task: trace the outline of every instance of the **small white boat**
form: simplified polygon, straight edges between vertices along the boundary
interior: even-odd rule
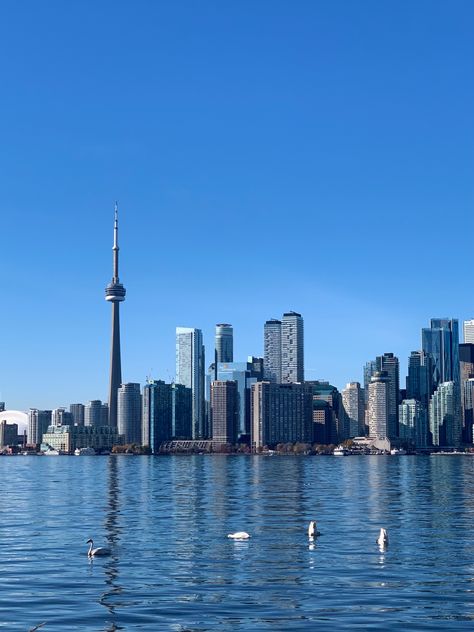
[[[96,454],[95,450],[91,447],[85,447],[83,448],[76,448],[75,452],[73,453],[77,456],[92,456]]]
[[[45,451],[42,453],[46,456],[58,456],[61,454],[60,451],[53,449],[49,449]]]
[[[408,453],[402,448],[392,448],[390,452],[391,455],[405,455]]]
[[[339,446],[334,449],[333,454],[335,456],[346,456],[348,455],[348,451],[343,447],[341,446]]]

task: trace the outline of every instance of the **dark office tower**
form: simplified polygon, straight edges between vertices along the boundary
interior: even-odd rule
[[[257,378],[258,381],[262,381],[264,378],[264,359],[260,357],[248,356],[247,359],[247,364],[248,364],[253,376]]]
[[[215,330],[215,343],[216,357],[215,359],[217,363],[222,362],[226,363],[229,362],[233,362],[233,327],[229,324],[217,324]]]
[[[152,380],[147,383],[143,390],[142,445],[149,446],[154,454],[158,453],[161,443],[170,440],[172,435],[172,384],[167,384],[163,381],[156,381]]]
[[[85,406],[84,413],[84,425],[90,427],[88,426],[97,427],[103,425],[103,405],[101,400],[92,400]]]
[[[74,425],[83,426],[84,424],[84,420],[85,408],[83,404],[77,403],[79,404],[70,404],[70,412],[72,416],[73,423]]]
[[[102,403],[101,408],[101,417],[100,426],[106,426],[108,425],[109,415],[109,408],[107,403]]]
[[[266,320],[264,327],[264,379],[274,383],[281,383],[281,321],[275,319]]]
[[[304,383],[311,389],[313,408],[313,441],[317,443],[339,443],[349,438],[348,419],[345,413],[341,395],[337,388],[326,381],[308,381]],[[324,429],[320,426],[324,422]]]
[[[292,311],[287,313],[283,314],[281,329],[281,383],[304,382],[304,322],[301,314]]]
[[[398,428],[399,384],[399,359],[392,353],[385,353],[384,355],[376,357],[377,369],[378,372],[386,371],[388,378],[388,396],[389,414],[387,430],[387,438],[393,439],[398,437]]]
[[[258,450],[267,445],[271,447],[279,443],[296,442],[310,443],[312,439],[312,409],[313,399],[311,385],[299,383],[276,384],[267,382],[256,382],[251,389],[251,444],[254,449]]]
[[[430,354],[433,360],[433,390],[437,388],[439,384],[444,382],[453,381],[459,385],[460,381],[459,354],[459,344],[458,319],[431,319],[431,328],[422,328],[422,349],[428,354]]]
[[[113,274],[112,281],[108,285],[105,292],[105,299],[112,303],[112,327],[109,396],[108,402],[109,406],[109,425],[116,429],[118,424],[117,415],[117,394],[122,381],[121,370],[120,335],[119,305],[125,298],[126,290],[119,280],[119,257],[118,234],[118,211],[116,203],[115,208],[114,231],[113,260]]]
[[[433,391],[432,386],[432,357],[423,351],[412,351],[408,361],[408,375],[406,381],[406,398],[416,400],[428,407],[429,403],[429,398]]]
[[[27,439],[29,444],[33,445],[37,445],[41,443],[43,434],[46,433],[48,428],[51,424],[52,414],[52,410],[46,410],[30,409],[28,413],[28,424]]]
[[[180,384],[172,384],[172,437],[175,439],[192,439],[192,389]]]
[[[121,385],[118,390],[117,405],[117,411],[118,433],[124,437],[125,444],[141,444],[142,418],[141,408],[142,404],[140,388],[140,384],[136,383],[126,383]]]
[[[238,390],[236,381],[219,381],[212,382],[211,387],[211,395],[212,429],[213,427],[212,440],[221,443],[235,444],[237,440],[238,418]]]
[[[462,436],[461,385],[460,374],[458,319],[431,319],[429,328],[422,328],[422,349],[432,357],[432,390],[438,389],[442,385],[453,381],[453,386],[443,387],[438,394],[430,408],[430,430],[433,441],[451,441],[450,445],[456,446],[460,444]],[[437,404],[442,401],[445,406],[445,401],[450,403],[446,405],[450,411],[446,418],[448,420],[446,424],[440,422],[440,417],[437,411]],[[431,420],[433,414],[437,417]],[[442,442],[435,445],[442,445]],[[439,433],[436,428],[440,428]],[[453,418],[451,422],[451,413]]]
[[[364,376],[364,400],[366,409],[367,409],[368,399],[368,387],[371,381],[372,377],[377,370],[377,363],[374,359],[374,361],[368,361],[364,366],[363,372]]]
[[[473,408],[472,405],[472,387],[474,375],[474,344],[469,343],[459,344],[460,371],[461,391],[462,421],[463,421],[463,441],[467,443],[472,443]],[[470,323],[474,321],[467,321]],[[466,329],[465,336],[466,338]]]
[[[5,410],[5,402],[0,402],[0,412],[4,412]]]

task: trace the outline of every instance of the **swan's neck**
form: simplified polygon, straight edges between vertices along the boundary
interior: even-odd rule
[[[88,554],[90,556],[92,551],[93,545],[93,541],[91,541],[90,544]]]

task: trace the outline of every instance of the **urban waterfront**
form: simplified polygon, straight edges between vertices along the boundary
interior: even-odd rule
[[[124,456],[64,458],[22,457],[0,459],[0,469],[4,486],[0,535],[2,570],[0,581],[0,627],[9,631],[25,631],[44,622],[43,632],[62,631],[162,630],[203,632],[208,630],[421,629],[471,629],[474,616],[474,460],[469,456],[365,456],[360,458],[197,455],[193,456],[145,457]],[[97,545],[112,548],[112,556],[88,560],[86,541],[91,536]],[[390,541],[386,551],[380,551],[375,541],[381,526],[388,530]],[[322,536],[310,543],[306,530],[310,519],[315,519]],[[249,541],[231,541],[226,534],[240,529],[251,533]]]

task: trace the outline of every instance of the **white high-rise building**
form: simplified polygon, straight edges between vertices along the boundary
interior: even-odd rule
[[[281,321],[276,319],[271,319],[266,321],[264,327],[264,379],[273,383],[281,383]]]
[[[40,444],[44,433],[46,433],[47,429],[51,424],[52,410],[46,410],[30,409],[28,413],[28,422],[27,439],[29,444],[34,445]]]
[[[349,437],[361,436],[365,435],[365,416],[364,393],[359,382],[352,382],[347,384],[345,389],[342,390],[342,399],[345,412],[347,417]]]
[[[284,314],[281,323],[281,383],[304,382],[304,322],[301,314],[292,311]]]
[[[204,395],[205,389],[205,357],[202,333],[200,329],[192,328],[176,327],[176,383],[181,384],[192,389],[192,438],[195,439],[207,438],[208,432],[205,426],[205,414],[204,416],[205,399]]]
[[[390,408],[389,403],[389,377],[385,371],[378,371],[374,373],[368,386],[368,414],[369,436],[374,438],[381,439],[387,438]]]
[[[463,325],[464,339],[464,343],[469,343],[474,344],[474,319],[470,319],[472,320],[468,320],[464,321]]]

